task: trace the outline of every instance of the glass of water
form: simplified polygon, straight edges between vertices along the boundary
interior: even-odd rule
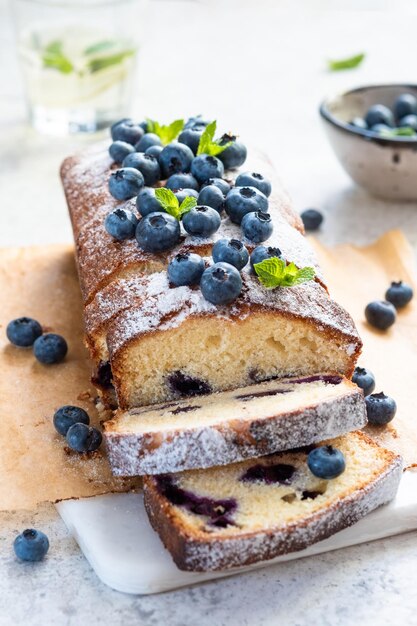
[[[144,23],[147,0],[12,0],[16,29],[18,50],[23,72],[29,116],[32,124],[38,131],[58,135],[98,131],[129,113],[131,94],[136,72],[136,64]]]

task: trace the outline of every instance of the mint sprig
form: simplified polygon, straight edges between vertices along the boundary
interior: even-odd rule
[[[269,289],[273,289],[277,287],[291,287],[312,280],[315,275],[315,270],[310,267],[306,267],[299,269],[291,262],[287,266],[285,261],[277,257],[266,259],[259,263],[254,264],[254,269],[262,285]]]
[[[176,196],[170,189],[163,188],[155,189],[155,195],[161,206],[167,213],[179,220],[181,220],[182,216],[197,205],[197,200],[192,196],[187,196],[180,204]]]
[[[365,57],[365,53],[360,53],[350,57],[342,59],[336,60],[328,60],[328,66],[331,71],[337,71],[349,69],[353,69],[357,67],[361,64]]]
[[[184,119],[178,119],[174,121],[168,125],[162,125],[158,122],[154,120],[148,118],[146,119],[147,125],[147,132],[156,134],[160,138],[163,145],[167,144],[174,140],[179,134],[182,130],[184,126]]]
[[[216,156],[225,150],[233,142],[228,142],[223,145],[220,145],[220,140],[214,140],[214,136],[216,131],[217,124],[216,120],[207,125],[202,135],[201,135],[197,152],[197,156],[202,154],[206,154],[212,156]]]
[[[45,47],[42,57],[42,60],[44,67],[52,68],[57,70],[64,74],[68,74],[74,71],[74,67],[70,60],[65,55],[62,50],[63,46],[62,42],[58,40],[53,41]]]
[[[409,127],[397,127],[399,128],[388,129],[380,131],[380,135],[390,137],[401,136],[413,136],[417,135],[413,128]]]

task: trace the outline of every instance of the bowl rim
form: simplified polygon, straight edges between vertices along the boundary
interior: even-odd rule
[[[416,149],[417,141],[417,134],[414,136],[399,136],[393,137],[379,136],[372,132],[366,129],[361,129],[340,120],[329,111],[328,104],[337,98],[342,98],[349,95],[377,89],[393,87],[404,88],[405,90],[410,89],[417,91],[417,84],[409,83],[378,83],[376,84],[364,85],[335,94],[324,99],[319,106],[319,114],[325,121],[345,132],[356,136],[366,141],[372,141],[381,145]]]

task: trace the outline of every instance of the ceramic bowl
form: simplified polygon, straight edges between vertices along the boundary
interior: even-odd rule
[[[417,200],[417,137],[399,137],[389,138],[353,126],[348,123],[355,117],[364,117],[368,108],[375,104],[384,104],[392,109],[395,100],[400,94],[411,93],[417,97],[417,85],[399,84],[389,84],[360,87],[346,92],[340,95],[326,99],[320,106],[320,113],[329,140],[337,157],[346,171],[356,183],[377,197],[395,200]]]

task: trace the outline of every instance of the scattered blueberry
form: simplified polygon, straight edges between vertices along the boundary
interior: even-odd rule
[[[253,172],[246,172],[238,175],[235,182],[235,187],[243,187],[247,186],[256,188],[268,197],[271,192],[271,183],[260,174]]]
[[[315,231],[319,229],[323,221],[324,217],[322,213],[318,210],[314,208],[310,208],[303,211],[300,216],[303,222],[306,231]]]
[[[178,135],[178,141],[188,146],[193,152],[195,155],[197,152],[201,136],[204,131],[205,126],[195,125],[194,127],[188,128],[184,128],[182,132]]]
[[[135,150],[138,152],[144,152],[152,146],[161,146],[162,144],[161,140],[157,134],[151,133],[145,133],[139,140],[135,145]]]
[[[194,157],[192,150],[184,144],[174,141],[164,147],[159,156],[159,161],[163,178],[169,178],[172,174],[179,173],[185,173],[190,171],[191,163]]]
[[[15,538],[13,545],[15,554],[20,560],[34,562],[41,561],[47,554],[49,547],[49,541],[47,536],[43,532],[33,529],[26,529]]]
[[[273,226],[271,217],[268,213],[260,211],[247,213],[242,219],[241,226],[244,236],[249,240],[255,243],[260,243],[268,239],[271,235],[273,231]]]
[[[404,127],[411,128],[415,131],[417,131],[417,114],[411,114],[404,117],[399,120],[398,125],[400,127]]]
[[[219,188],[225,196],[226,196],[229,191],[230,191],[231,187],[230,183],[226,180],[222,178],[210,178],[204,182],[201,187],[201,189],[202,189],[207,186],[213,185]]]
[[[102,435],[99,430],[86,424],[79,422],[69,427],[66,436],[66,440],[70,448],[80,453],[92,452],[96,450],[100,447],[102,440]]]
[[[127,200],[137,195],[144,185],[144,179],[142,174],[137,170],[133,168],[121,168],[111,173],[109,180],[109,190],[112,196],[118,200]]]
[[[218,187],[213,184],[204,187],[200,192],[198,198],[198,203],[204,205],[209,206],[221,213],[224,207],[225,197],[222,191]]]
[[[144,251],[153,253],[160,252],[173,248],[180,240],[180,226],[178,221],[172,216],[161,211],[151,213],[144,217],[140,220],[136,229],[136,239],[139,245]]]
[[[248,263],[249,257],[248,251],[242,242],[236,239],[221,239],[215,243],[212,249],[212,258],[215,263],[224,262],[234,266],[240,271]]]
[[[400,95],[396,100],[393,107],[394,114],[397,120],[400,120],[405,117],[411,115],[417,115],[417,100],[414,95],[405,93]]]
[[[68,349],[67,343],[63,337],[54,333],[46,333],[35,340],[33,347],[34,355],[38,361],[44,364],[54,364],[62,361],[66,356]]]
[[[170,176],[166,182],[166,188],[173,190],[184,189],[193,189],[198,192],[200,186],[198,182],[191,173],[178,173]]]
[[[89,416],[85,410],[79,407],[70,405],[66,405],[59,408],[54,414],[53,419],[54,426],[58,433],[64,436],[66,436],[68,429],[73,425],[77,423],[81,423],[89,425],[90,420]]]
[[[9,341],[14,345],[20,347],[28,347],[32,346],[35,340],[42,335],[42,326],[35,320],[28,317],[20,317],[9,322],[6,329],[6,334]]]
[[[377,124],[384,124],[389,127],[394,127],[394,118],[392,113],[390,109],[382,104],[377,104],[370,107],[367,112],[365,117],[365,121],[367,125],[371,128]]]
[[[368,323],[373,326],[381,330],[385,330],[394,324],[396,317],[396,309],[390,302],[384,301],[373,301],[366,306],[365,311],[365,316]]]
[[[150,213],[157,212],[165,212],[155,195],[155,189],[151,187],[144,187],[139,193],[136,199],[136,205],[138,210],[142,217],[144,217]]]
[[[367,124],[363,118],[358,117],[354,117],[349,124],[357,128],[364,129],[365,131],[368,127]]]
[[[369,370],[365,368],[360,367],[356,367],[352,376],[352,380],[356,385],[362,389],[365,396],[366,396],[372,393],[375,387],[375,377],[373,373]]]
[[[200,287],[203,295],[211,304],[220,305],[228,304],[235,300],[240,294],[242,287],[242,280],[239,271],[233,266],[227,263],[216,263],[204,271],[200,283]]]
[[[397,407],[395,400],[381,392],[379,393],[371,394],[365,398],[368,422],[373,425],[384,425],[390,422],[394,417],[396,413]]]
[[[330,445],[318,447],[309,452],[307,460],[307,465],[314,476],[327,480],[336,478],[344,472],[346,465],[343,453]]]
[[[208,178],[222,178],[224,173],[224,167],[222,162],[217,157],[205,154],[201,154],[193,159],[191,165],[191,171],[194,177],[201,183],[205,182]]]
[[[112,143],[109,148],[109,153],[112,159],[117,163],[121,163],[127,155],[134,152],[134,147],[129,143],[118,140]]]
[[[182,223],[185,230],[192,236],[204,237],[208,237],[218,230],[221,223],[221,219],[219,213],[211,207],[202,205],[203,206],[196,206],[183,216]]]
[[[134,145],[140,140],[143,135],[143,129],[139,125],[135,124],[132,120],[127,119],[119,122],[113,125],[111,129],[111,134],[113,141],[122,141]]]
[[[145,150],[145,154],[152,156],[158,159],[161,152],[162,152],[163,148],[163,146],[161,145],[152,145]]]
[[[261,245],[256,247],[253,251],[250,256],[250,262],[252,270],[254,265],[263,261],[264,260],[275,257],[278,258],[282,258],[282,254],[280,249],[275,247],[265,246]]]
[[[377,134],[385,133],[391,131],[391,127],[388,126],[388,125],[380,123],[381,124],[376,124],[371,127],[370,128],[369,130]]]
[[[177,198],[180,204],[181,204],[183,200],[187,197],[194,197],[197,201],[198,196],[198,192],[197,191],[193,189],[189,189],[185,188],[186,189],[178,189],[174,191],[174,194]]]
[[[133,168],[139,171],[142,175],[144,180],[144,184],[148,186],[152,186],[160,179],[161,175],[159,164],[157,158],[154,157],[141,152],[134,152],[128,155],[127,155],[122,164],[123,168]]]
[[[402,281],[393,281],[390,286],[386,292],[385,297],[387,301],[394,305],[396,309],[401,308],[405,306],[410,302],[413,297],[413,290],[411,286],[407,284]]]
[[[170,262],[167,269],[169,281],[176,286],[193,285],[199,284],[202,275],[205,269],[205,264],[203,258],[197,254],[187,252],[177,254]]]
[[[115,239],[120,241],[133,238],[135,236],[135,232],[138,220],[132,211],[122,208],[118,208],[107,215],[104,223],[107,233]]]
[[[226,148],[219,154],[219,158],[222,162],[226,170],[238,168],[245,162],[247,155],[247,150],[244,144],[238,141],[237,140],[236,136],[229,134],[224,134],[221,138],[219,142],[222,146],[232,141],[231,145]]]
[[[252,187],[237,187],[230,190],[225,199],[225,206],[226,212],[230,218],[235,223],[240,224],[244,215],[250,212],[260,211],[267,212],[268,210],[268,200],[265,195],[256,188]]]

